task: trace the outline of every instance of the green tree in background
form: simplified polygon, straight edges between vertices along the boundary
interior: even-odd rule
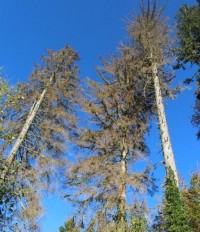
[[[165,231],[166,224],[165,219],[163,214],[163,210],[162,208],[158,210],[157,215],[155,215],[155,217],[153,221],[153,223],[150,229],[150,232],[152,231],[153,232],[161,232]]]
[[[144,201],[142,204],[138,202],[135,202],[133,208],[133,210],[131,216],[131,225],[132,223],[131,231],[134,232],[146,232],[148,228],[148,222],[146,217],[147,213],[146,208],[147,210],[147,208],[144,203]]]
[[[179,39],[178,57],[179,59],[180,64],[183,64],[188,62],[199,65],[200,63],[200,1],[198,0],[197,1],[197,5],[189,6],[185,3],[179,10],[176,17],[177,21],[177,35]]]
[[[197,79],[197,88],[195,92],[196,97],[194,109],[194,113],[192,117],[192,123],[194,126],[199,128],[197,134],[197,138],[200,139],[200,74]]]
[[[193,231],[200,232],[200,192],[200,174],[199,172],[195,172],[192,176],[190,182],[190,187],[183,190],[182,189],[182,193],[185,204],[189,218],[189,222],[191,227],[193,230]]]
[[[59,229],[59,232],[80,232],[80,231],[76,226],[76,224],[74,218],[70,218],[67,222],[66,221],[63,227],[62,225]]]
[[[187,78],[185,82],[188,83],[195,80],[197,85],[196,93],[196,100],[194,110],[194,114],[192,118],[192,124],[198,128],[200,125],[200,1],[197,0],[197,4],[192,6],[188,6],[187,4],[183,5],[179,10],[176,17],[177,19],[177,35],[179,39],[179,46],[177,50],[178,60],[178,64],[176,68],[184,67],[184,64],[188,62],[197,65],[198,70],[197,71],[192,78]],[[197,135],[200,140],[200,127],[197,134]]]

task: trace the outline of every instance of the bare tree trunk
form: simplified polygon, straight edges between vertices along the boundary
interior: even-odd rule
[[[127,170],[126,162],[127,150],[124,146],[122,153],[121,166],[121,172],[122,182],[120,184],[120,191],[119,208],[119,222],[123,224],[126,222],[126,183],[125,178]]]
[[[55,74],[54,72],[50,78],[49,82],[41,94],[38,100],[39,101],[34,102],[34,103],[30,110],[25,123],[21,131],[12,148],[8,156],[8,158],[6,162],[6,165],[3,171],[2,172],[0,179],[0,184],[3,183],[4,180],[8,172],[10,167],[12,164],[14,160],[18,150],[20,147],[20,146],[24,140],[29,129],[34,120],[37,113],[44,99],[45,95],[47,92],[48,86],[52,84]]]
[[[164,157],[166,169],[167,173],[168,173],[170,167],[174,173],[175,179],[177,186],[179,186],[179,180],[175,162],[174,156],[171,144],[168,128],[165,112],[165,110],[163,100],[160,86],[159,79],[157,75],[157,68],[155,64],[153,64],[152,67],[153,78],[155,91],[156,103],[157,107],[159,124],[161,140],[162,142],[162,146]]]

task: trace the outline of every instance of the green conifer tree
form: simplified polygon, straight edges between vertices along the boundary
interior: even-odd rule
[[[198,0],[196,1],[199,2],[195,5],[190,6],[186,4],[183,5],[179,10],[176,17],[177,21],[177,35],[179,39],[179,47],[177,51],[178,54],[179,64],[183,64],[188,62],[199,65],[200,63],[200,1]]]
[[[185,232],[191,232],[192,230],[189,225],[189,221],[187,215],[184,205],[184,202],[180,194],[180,192],[176,184],[174,177],[173,171],[169,168],[169,173],[167,176],[165,186],[166,187],[165,192],[165,196],[164,215],[166,223],[165,228],[167,232],[180,232],[184,231]]]
[[[189,218],[189,223],[193,230],[199,232],[200,230],[200,216],[199,218],[200,212],[200,174],[199,172],[195,172],[192,176],[191,178],[190,185],[189,189],[184,189],[182,192],[182,193],[186,208]]]
[[[76,224],[74,218],[70,218],[69,220],[65,222],[64,226],[62,226],[59,228],[59,232],[77,232],[81,231],[76,227]]]
[[[176,51],[177,51],[178,64],[177,64],[176,68],[181,68],[182,66],[185,70],[184,64],[189,62],[193,65],[194,63],[197,67],[197,70],[193,76],[186,79],[185,81],[188,85],[192,81],[196,80],[196,85],[197,87],[195,92],[196,98],[194,109],[194,113],[192,119],[192,123],[194,126],[199,128],[197,134],[198,139],[200,139],[200,1],[197,0],[197,4],[191,6],[184,4],[179,10],[176,17],[177,21],[177,34],[179,41],[179,45]]]

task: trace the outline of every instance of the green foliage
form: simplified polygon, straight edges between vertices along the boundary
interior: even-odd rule
[[[199,232],[200,230],[200,216],[199,218],[200,212],[200,173],[197,172],[192,175],[190,183],[190,187],[188,189],[184,189],[182,192],[183,197],[187,211],[189,217],[189,221],[191,228],[195,231]]]
[[[177,31],[178,31],[177,35],[180,41],[180,45],[177,51],[178,53],[179,62],[185,63],[188,62],[199,65],[200,63],[200,4],[198,0],[198,4],[193,6],[189,6],[186,4],[181,7],[178,12],[176,17],[177,19]]]
[[[0,77],[0,139],[2,138],[4,133],[5,129],[2,123],[3,121],[5,106],[7,98],[8,98],[9,90],[8,84],[4,79]]]
[[[192,124],[197,127],[199,128],[198,132],[197,133],[197,138],[200,139],[200,75],[199,75],[197,79],[197,88],[195,93],[196,97],[194,111],[194,113],[192,117]]]
[[[179,46],[177,50],[178,60],[178,65],[175,67],[178,68],[183,67],[184,69],[184,64],[188,62],[192,64],[196,64],[198,66],[198,70],[197,71],[192,78],[187,78],[184,83],[189,83],[194,80],[195,77],[196,79],[197,89],[195,93],[196,95],[196,100],[194,110],[194,114],[192,118],[192,124],[195,126],[199,127],[200,125],[200,1],[198,0],[197,1],[197,5],[189,6],[186,4],[182,6],[177,14],[177,31],[178,31],[177,35],[179,39]],[[200,140],[200,127],[199,130],[197,134],[197,136]]]
[[[13,226],[11,222],[12,222],[13,216],[17,214],[17,210],[16,203],[19,198],[20,200],[23,193],[23,190],[17,181],[16,177],[17,171],[19,167],[19,163],[17,161],[12,164],[12,165],[4,182],[0,184],[0,223],[2,230],[3,231],[7,231],[6,228],[12,228]],[[0,78],[0,141],[1,145],[0,152],[0,173],[2,172],[6,164],[6,160],[4,156],[2,154],[3,150],[6,148],[6,144],[10,143],[13,140],[14,136],[13,132],[5,129],[7,128],[4,125],[4,120],[6,113],[7,107],[8,107],[15,102],[15,100],[12,95],[12,92],[16,91],[15,90],[14,88],[9,87],[7,81],[2,78]]]
[[[187,214],[185,209],[183,200],[180,194],[180,192],[176,184],[173,171],[169,167],[169,171],[166,179],[165,188],[166,188],[165,193],[164,218],[165,217],[166,224],[166,228],[165,228],[167,232],[180,232],[185,231],[183,232],[188,232],[192,231],[189,225]]]
[[[166,224],[163,213],[163,210],[159,210],[157,214],[154,219],[153,224],[151,228],[153,229],[149,231],[155,232],[159,232],[164,231],[166,226],[165,224]]]
[[[10,169],[8,174],[5,180],[0,186],[0,222],[2,230],[3,231],[9,231],[7,230],[13,228],[14,225],[12,224],[13,216],[18,214],[17,203],[21,199],[24,194],[24,189],[20,185],[17,180],[16,177],[17,171],[19,167],[19,163],[18,162],[14,162]],[[6,161],[1,155],[0,157],[0,172],[2,171],[5,165]]]
[[[76,225],[74,218],[70,218],[66,223],[65,221],[65,225],[60,227],[59,230],[59,232],[79,232],[80,231]]]
[[[134,205],[131,217],[131,225],[132,223],[131,230],[133,232],[146,232],[147,230],[148,225],[146,217],[146,209],[143,204],[141,205],[138,203],[134,204]]]
[[[9,86],[7,81],[5,79],[1,78],[0,79],[0,140],[4,141],[4,145],[1,147],[0,152],[2,153],[5,148],[6,148],[7,144],[10,144],[15,138],[17,134],[15,129],[13,128],[11,129],[10,127],[8,130],[8,126],[9,122],[7,120],[4,120],[8,117],[11,117],[11,114],[16,106],[20,102],[23,97],[20,91],[20,89],[19,87]]]

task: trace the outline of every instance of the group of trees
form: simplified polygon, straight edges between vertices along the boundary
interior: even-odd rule
[[[191,7],[183,6],[177,16],[179,44],[178,49],[171,41],[168,23],[163,17],[163,8],[159,9],[156,1],[144,1],[140,0],[140,13],[131,19],[128,26],[130,42],[120,46],[117,54],[102,60],[102,66],[97,68],[100,81],[89,80],[84,88],[79,78],[79,72],[77,62],[79,58],[77,53],[69,46],[57,52],[48,51],[48,56],[42,58],[42,64],[36,66],[28,83],[20,83],[15,87],[10,87],[5,80],[0,79],[0,140],[1,146],[0,153],[0,228],[4,231],[39,231],[39,217],[42,211],[41,198],[44,191],[51,191],[56,179],[63,184],[65,198],[75,206],[76,211],[64,225],[59,228],[60,232],[71,231],[126,232],[165,231],[171,232],[188,231],[200,231],[198,214],[200,213],[200,176],[198,172],[192,176],[190,188],[181,188],[170,139],[165,112],[164,98],[173,98],[179,91],[179,87],[173,89],[169,87],[174,76],[173,68],[182,68],[187,61],[199,66],[199,51],[200,37],[199,24],[199,4]],[[145,201],[147,194],[153,195],[157,188],[153,173],[154,167],[148,158],[149,152],[146,139],[151,126],[151,121],[157,119],[158,123],[166,173],[165,192],[163,203],[154,219],[154,223],[149,223],[149,217],[151,213]],[[195,126],[200,126],[199,69],[195,75],[197,86],[195,111],[192,122]],[[74,146],[77,154],[73,158],[68,155]],[[178,58],[178,64],[174,65],[174,58]],[[83,116],[88,118],[83,124]],[[195,79],[191,77],[187,82]]]

